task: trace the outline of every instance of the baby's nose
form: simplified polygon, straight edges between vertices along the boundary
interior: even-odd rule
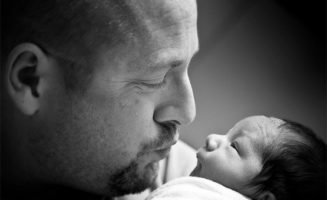
[[[212,134],[208,135],[208,136],[206,140],[206,150],[208,151],[212,151],[216,149],[217,148],[218,148],[219,141],[219,137],[221,137],[217,134]]]

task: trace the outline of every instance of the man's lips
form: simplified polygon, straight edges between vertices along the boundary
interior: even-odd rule
[[[177,140],[173,140],[173,141],[167,143],[155,149],[155,151],[159,151],[164,150],[169,148],[177,143]]]
[[[155,148],[155,152],[159,155],[159,157],[162,159],[168,156],[169,152],[170,152],[171,146],[172,146],[177,143],[177,140],[175,140],[173,141],[168,143],[156,149]]]
[[[159,156],[160,159],[162,159],[168,156],[171,148],[169,146],[168,148],[160,150],[155,151]]]

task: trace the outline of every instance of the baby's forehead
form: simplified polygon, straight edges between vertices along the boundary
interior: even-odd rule
[[[277,118],[272,117],[260,116],[252,116],[244,119],[240,121],[233,127],[229,133],[231,138],[238,137],[242,137],[250,143],[254,151],[261,154],[266,147],[270,144],[274,143],[279,136],[281,132],[279,127],[285,122]]]
[[[284,122],[283,120],[273,117],[267,117],[262,115],[260,116],[254,116],[248,117],[238,122],[235,126],[235,127],[240,129],[245,132],[246,132],[250,133],[248,134],[255,133],[259,134],[263,136],[263,138],[274,138],[279,135],[279,129],[278,129]]]

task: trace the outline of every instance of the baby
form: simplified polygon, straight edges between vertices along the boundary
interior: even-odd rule
[[[326,195],[326,144],[315,135],[311,130],[300,124],[287,120],[281,120],[276,118],[261,116],[253,116],[244,119],[239,122],[224,135],[212,134],[208,136],[204,147],[200,148],[197,154],[198,164],[191,174],[193,176],[208,179],[252,199],[267,200],[274,200],[325,199]],[[203,189],[203,184],[199,184]]]
[[[326,184],[326,144],[321,140],[317,138],[311,130],[295,122],[262,116],[254,116],[242,120],[238,123],[224,135],[213,134],[208,136],[206,141],[206,145],[198,151],[198,165],[191,175],[206,178],[212,180],[237,191],[253,199],[311,199],[316,199],[320,198],[325,194]]]

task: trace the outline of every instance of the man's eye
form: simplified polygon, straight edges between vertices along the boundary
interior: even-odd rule
[[[140,84],[149,88],[154,89],[159,89],[165,86],[166,82],[166,78],[164,78],[161,82],[155,83],[141,82]]]

